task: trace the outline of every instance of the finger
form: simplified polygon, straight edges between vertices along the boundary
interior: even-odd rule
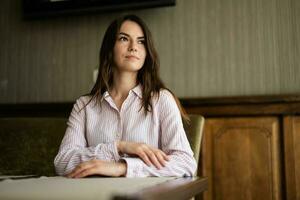
[[[162,151],[161,150],[162,154],[163,157],[165,159],[163,160],[170,161],[170,159],[168,155]]]
[[[157,155],[159,153],[163,158],[164,161],[169,161],[169,157],[166,155],[167,154],[162,151],[162,150],[154,148],[151,150],[154,151]]]
[[[78,167],[74,169],[71,173],[66,176],[69,178],[74,178],[83,171],[87,169],[85,168],[79,167],[81,168]]]
[[[164,167],[165,165],[166,162],[164,161],[168,161],[170,160],[166,153],[159,149],[153,148],[151,148],[154,153],[155,151],[155,155],[156,154],[159,161]]]
[[[82,178],[87,176],[92,175],[96,173],[96,168],[95,167],[91,167],[91,168],[86,169],[82,171],[73,177],[76,178]]]
[[[158,151],[155,153],[158,160],[163,167],[165,167],[166,162],[164,158],[162,153]]]
[[[68,174],[67,175],[68,178],[74,178],[74,175],[78,174],[82,169],[82,168],[78,166],[74,169],[72,170],[74,171],[72,171]]]
[[[169,161],[170,160],[168,156],[165,152],[160,149],[152,147],[150,147],[151,151],[155,152],[157,155],[157,151],[158,152],[162,155],[164,160],[167,161]]]
[[[162,167],[157,158],[155,154],[150,150],[146,152],[148,153],[147,154],[150,159],[151,163],[158,169],[161,169]]]
[[[71,173],[67,175],[67,177],[72,178],[74,178],[76,175],[89,168],[92,167],[91,162],[87,161],[89,162],[85,162],[77,166]]]
[[[139,156],[144,162],[146,164],[148,164],[146,165],[150,167],[151,165],[152,164],[147,155],[145,152],[141,152]]]

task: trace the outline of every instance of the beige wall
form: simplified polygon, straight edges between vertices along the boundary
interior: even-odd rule
[[[161,75],[166,84],[180,97],[193,97],[249,95],[300,93],[300,0],[177,0],[177,6],[135,11],[131,12],[139,15],[147,22],[153,33],[161,59]],[[124,12],[118,12],[102,14],[54,18],[50,19],[25,21],[21,19],[20,0],[0,0],[0,103],[27,102],[47,102],[72,101],[82,94],[89,92],[92,86],[92,75],[98,61],[98,51],[105,29],[111,20]]]

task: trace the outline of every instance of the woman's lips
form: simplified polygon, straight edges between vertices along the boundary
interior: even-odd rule
[[[125,56],[125,58],[129,59],[133,59],[136,60],[134,59],[138,60],[140,59],[136,56],[132,55],[127,55],[129,56]]]

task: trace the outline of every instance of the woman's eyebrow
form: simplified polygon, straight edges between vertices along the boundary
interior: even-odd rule
[[[130,37],[130,35],[126,33],[122,32],[118,33],[121,35],[126,35],[124,36]],[[145,37],[143,36],[141,36],[136,38],[140,39],[145,39]]]
[[[121,35],[126,35],[124,36],[130,37],[130,35],[126,33],[122,32],[118,33]]]

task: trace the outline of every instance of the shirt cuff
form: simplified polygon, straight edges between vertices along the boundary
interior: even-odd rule
[[[111,144],[112,146],[112,148],[111,148],[113,152],[112,152],[114,156],[115,161],[119,161],[121,157],[120,156],[117,148],[117,144],[116,141]]]
[[[138,158],[122,157],[122,161],[123,160],[126,162],[127,166],[127,171],[125,176],[128,177],[147,177],[148,175],[144,172],[143,167],[144,169],[144,165],[143,161]]]
[[[97,146],[94,153],[95,158],[98,159],[102,160],[113,161],[118,162],[121,157],[118,152],[116,142],[110,142],[112,143],[102,144],[97,145]]]

